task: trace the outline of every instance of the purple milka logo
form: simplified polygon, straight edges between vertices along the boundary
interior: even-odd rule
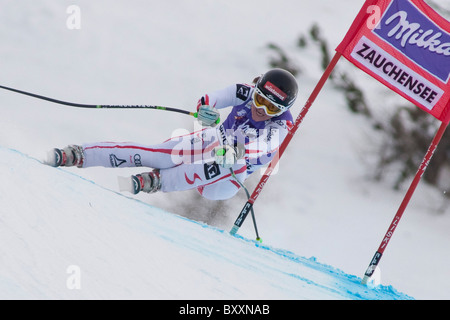
[[[448,82],[450,74],[450,34],[444,30],[441,29],[412,4],[406,0],[394,0],[386,11],[381,20],[378,28],[374,29],[375,33],[400,51],[417,64],[445,83]]]

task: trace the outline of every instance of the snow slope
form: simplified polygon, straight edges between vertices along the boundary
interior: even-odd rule
[[[397,292],[394,288],[381,286],[371,289],[359,283],[361,279],[310,259],[303,258],[288,251],[261,245],[241,237],[234,237],[222,230],[186,219],[107,189],[79,176],[60,169],[51,168],[17,151],[0,147],[0,198],[2,205],[0,211],[0,232],[3,244],[0,248],[0,299],[411,299],[407,295]],[[78,286],[72,286],[74,270],[80,275]]]
[[[183,255],[188,253],[197,257],[209,252],[209,261],[220,273],[201,267],[209,282],[220,281],[222,285],[199,288],[197,297],[203,297],[235,280],[236,276],[214,261],[219,253],[212,249],[232,242],[233,252],[225,251],[224,256],[234,264],[240,263],[231,256],[247,253],[235,249],[255,250],[256,262],[266,253],[280,259],[280,252],[291,252],[284,259],[288,272],[322,285],[325,276],[309,277],[301,273],[317,272],[315,268],[300,267],[296,260],[332,265],[328,270],[343,269],[342,278],[362,276],[403,198],[405,190],[393,191],[388,181],[375,183],[369,178],[374,149],[370,147],[379,140],[365,120],[348,112],[343,97],[327,83],[282,159],[277,173],[271,177],[255,206],[258,226],[265,247],[259,249],[244,239],[231,238],[226,234],[245,202],[243,193],[219,206],[195,197],[195,192],[143,195],[132,201],[110,191],[117,190],[116,176],[137,172],[99,168],[61,170],[44,167],[27,157],[38,159],[49,149],[75,143],[102,141],[133,141],[152,144],[161,142],[180,130],[191,130],[194,125],[192,119],[178,114],[149,110],[88,110],[65,107],[4,91],[0,92],[0,145],[2,152],[2,220],[1,249],[10,263],[1,265],[0,296],[46,297],[88,295],[88,290],[69,291],[65,284],[68,265],[80,266],[83,275],[82,286],[96,285],[94,297],[109,297],[106,282],[121,288],[119,295],[132,290],[138,294],[144,284],[135,275],[139,268],[173,272],[174,281],[158,282],[159,298],[172,297],[164,288],[175,285],[190,271],[198,277],[195,261]],[[267,62],[272,53],[265,47],[270,41],[280,45],[303,71],[299,76],[300,96],[292,111],[297,115],[320,76],[319,52],[313,48],[301,51],[296,45],[297,36],[305,33],[317,21],[331,48],[339,43],[361,5],[361,0],[341,0],[338,8],[334,0],[281,0],[276,2],[263,0],[182,0],[166,1],[122,0],[108,1],[2,0],[0,14],[0,84],[64,100],[82,103],[123,104],[158,104],[193,110],[200,95],[236,82],[249,81],[268,68]],[[421,182],[380,263],[382,284],[419,299],[448,299],[450,290],[449,206],[438,191]],[[356,78],[366,88],[372,103],[384,112],[395,97],[345,61],[337,65]],[[141,264],[151,252],[141,245],[148,236],[164,247],[173,245],[150,263]],[[78,5],[81,11],[81,30],[71,30],[66,27],[68,5]],[[255,237],[251,223],[247,221],[239,232],[246,240]],[[153,226],[173,228],[167,244]],[[232,294],[228,291],[219,297],[248,297],[244,287]],[[97,255],[89,245],[95,241],[109,254]],[[185,270],[176,259],[182,255],[192,266]],[[125,268],[123,259],[116,252],[126,253],[132,272]],[[256,175],[246,183],[251,191],[260,177]],[[126,201],[130,209],[123,213],[116,201]],[[154,207],[201,222],[192,222],[159,210]],[[199,241],[201,252],[195,252],[192,243]],[[181,236],[192,239],[182,248]],[[162,263],[161,257],[172,260],[168,266]],[[273,287],[260,298],[271,297]],[[48,188],[61,194],[52,198]],[[337,294],[342,299],[356,296]],[[27,230],[17,235],[11,230]],[[287,298],[300,298],[294,293]],[[159,219],[168,221],[160,226]],[[8,241],[18,248],[14,251]]]

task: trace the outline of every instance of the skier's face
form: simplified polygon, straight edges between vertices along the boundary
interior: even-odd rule
[[[258,122],[260,121],[264,121],[268,120],[273,117],[268,115],[267,115],[262,108],[257,108],[253,103],[251,109],[252,118],[253,120]]]

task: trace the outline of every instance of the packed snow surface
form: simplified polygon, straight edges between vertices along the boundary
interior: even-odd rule
[[[75,174],[49,167],[15,150],[0,148],[1,204],[0,233],[2,237],[0,275],[0,298],[5,299],[407,299],[411,298],[390,287],[378,286],[373,289],[359,283],[361,279],[320,263],[313,258],[307,259],[288,251],[266,246],[245,238],[232,236],[222,230],[178,216],[100,186]]]
[[[130,196],[117,193],[117,176],[135,174],[147,169],[51,168],[40,162],[50,148],[97,141],[130,141],[154,144],[194,128],[194,119],[184,115],[156,110],[91,110],[67,107],[2,90],[0,94],[0,230],[0,298],[75,299],[141,298],[146,299],[407,299],[448,299],[450,291],[450,210],[442,192],[421,182],[383,256],[377,278],[382,284],[374,288],[361,286],[360,280],[380,243],[408,187],[408,182],[399,190],[393,190],[390,181],[373,181],[373,167],[380,138],[365,118],[349,113],[343,95],[327,82],[284,154],[277,171],[269,180],[254,207],[262,244],[254,242],[254,230],[249,216],[235,238],[228,233],[247,198],[243,191],[229,201],[214,203],[199,198],[195,192]],[[0,12],[0,68],[2,72],[0,84],[66,101],[91,104],[146,104],[170,106],[193,111],[200,95],[239,82],[249,82],[269,68],[268,61],[275,53],[266,46],[271,42],[280,46],[301,71],[297,77],[300,87],[299,97],[291,111],[296,118],[321,75],[319,48],[311,44],[300,50],[296,41],[317,22],[332,51],[340,41],[363,3],[359,0],[314,0],[246,1],[225,0],[165,1],[123,0],[107,1],[3,0]],[[403,100],[341,58],[337,68],[345,71],[366,90],[371,106],[383,114]],[[81,20],[78,28],[69,28],[73,11],[67,9],[72,5],[78,6]],[[251,192],[261,176],[256,172],[245,184]]]

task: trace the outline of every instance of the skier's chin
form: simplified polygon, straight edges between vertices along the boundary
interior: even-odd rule
[[[252,112],[252,116],[253,120],[258,122],[261,121],[265,121],[271,118],[271,116],[268,116],[264,111],[264,110],[257,108],[254,106],[253,105],[251,110]]]

